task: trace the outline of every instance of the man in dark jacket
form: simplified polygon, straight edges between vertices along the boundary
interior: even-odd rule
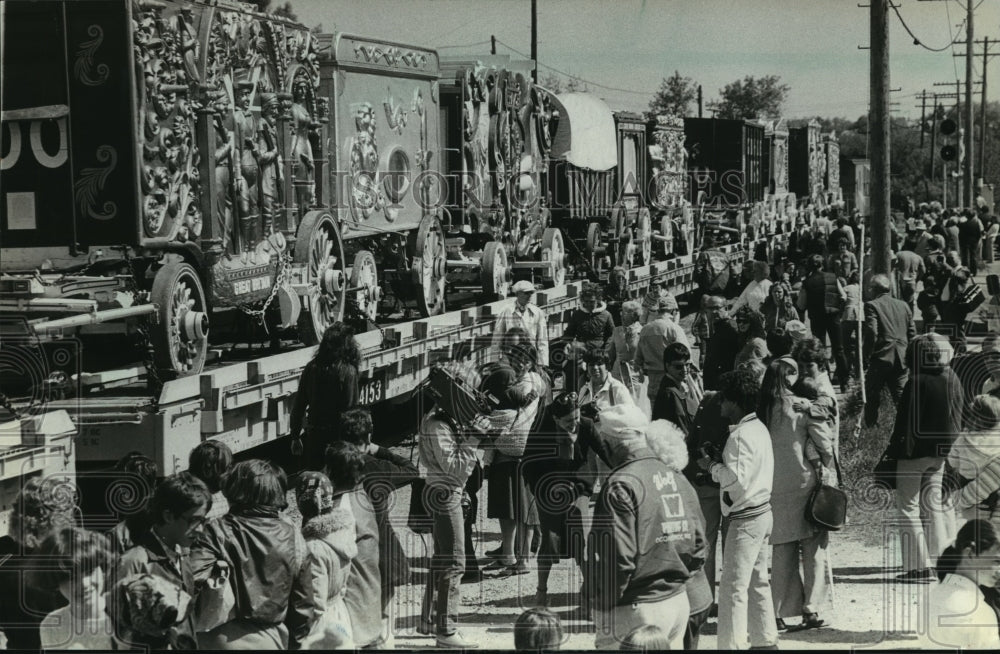
[[[597,635],[595,647],[599,649],[615,649],[634,628],[644,625],[655,625],[664,631],[673,649],[682,649],[689,613],[689,605],[685,585],[692,573],[702,567],[706,554],[702,516],[694,490],[683,476],[672,471],[649,449],[645,435],[648,422],[641,410],[632,405],[618,405],[602,412],[599,430],[613,468],[601,490],[593,515],[592,548],[588,557],[588,569]]]
[[[652,406],[652,420],[664,419],[674,423],[687,436],[690,431],[692,417],[688,407],[688,400],[686,384],[690,362],[690,351],[684,344],[675,342],[666,347],[663,354],[664,373],[659,389]]]
[[[825,346],[827,334],[836,366],[836,373],[842,383],[846,383],[847,363],[843,351],[841,333],[841,315],[845,296],[835,274],[823,270],[824,262],[822,256],[814,255],[809,259],[809,274],[802,284],[798,304],[798,308],[807,312],[813,335]]]
[[[866,377],[866,389],[867,401],[864,412],[865,426],[872,427],[877,423],[882,387],[888,386],[893,401],[897,406],[908,375],[905,359],[906,346],[916,334],[912,311],[907,303],[890,296],[890,281],[887,275],[877,275],[872,278],[871,285],[874,299],[865,304],[864,357],[869,362]]]
[[[981,242],[983,234],[983,225],[979,218],[971,209],[966,209],[965,213],[966,219],[959,227],[960,248],[962,263],[970,269],[973,276],[977,273]]]
[[[740,349],[737,328],[728,315],[725,298],[721,296],[711,296],[706,305],[707,318],[711,322],[710,329],[711,335],[705,346],[705,351],[703,374],[704,389],[709,390],[717,389],[717,380],[722,373],[732,370],[737,355]]]

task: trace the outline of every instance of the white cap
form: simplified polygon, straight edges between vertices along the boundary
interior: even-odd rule
[[[515,283],[511,288],[511,292],[516,293],[524,292],[531,293],[535,293],[535,288],[532,282],[526,280],[522,280]]]

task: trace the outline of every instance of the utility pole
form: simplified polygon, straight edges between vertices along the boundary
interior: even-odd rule
[[[873,273],[878,274],[888,274],[890,270],[890,137],[890,90],[888,0],[870,0],[870,107],[869,124],[871,144],[871,163],[872,239]]]
[[[931,133],[930,162],[930,174],[929,179],[934,180],[935,165],[937,154],[936,136],[937,132],[937,127],[936,123],[938,114],[938,107],[939,107],[936,93],[934,96],[934,108],[931,123],[932,128]],[[928,190],[928,192],[928,202],[930,199]]]
[[[538,58],[537,44],[538,46],[537,27],[537,0],[531,0],[531,37],[530,52],[533,63],[532,76],[533,83],[537,83],[538,79],[537,70],[538,66],[537,62]]]
[[[987,123],[986,114],[987,98],[987,65],[988,61],[991,57],[1000,56],[1000,53],[989,54],[990,38],[985,38],[981,42],[983,47],[982,87],[981,96],[980,127],[979,162],[979,175],[980,187],[985,183],[985,161],[986,145]],[[995,45],[996,40],[992,41]]]
[[[703,94],[702,85],[699,84],[697,91],[698,113],[698,118],[703,118]]]
[[[496,55],[496,39],[495,35],[491,35],[490,40],[491,38],[491,55]]]
[[[921,92],[921,111],[920,134],[921,135],[920,148],[924,147],[925,139],[924,133],[925,135],[926,103],[927,95],[926,89]]]
[[[966,87],[965,92],[966,112],[965,155],[963,162],[963,177],[964,195],[963,200],[965,208],[972,207],[974,203],[973,174],[974,142],[973,74],[974,38],[974,0],[966,0],[967,4],[966,35]]]

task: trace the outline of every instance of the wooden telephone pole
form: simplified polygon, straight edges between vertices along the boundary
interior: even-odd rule
[[[890,270],[890,234],[891,224],[890,201],[890,81],[889,58],[889,28],[888,13],[890,0],[870,0],[870,107],[869,122],[871,153],[872,250],[873,272],[877,274],[888,274]]]

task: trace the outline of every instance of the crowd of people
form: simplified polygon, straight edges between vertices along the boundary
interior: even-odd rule
[[[925,205],[900,237],[892,275],[869,274],[870,253],[857,216],[803,215],[784,249],[761,253],[743,270],[709,239],[696,264],[698,309],[689,332],[681,326],[679,301],[662,285],[638,298],[588,285],[561,338],[550,344],[545,315],[531,301],[536,288],[527,280],[513,284],[514,302],[497,317],[489,347],[436,370],[425,389],[414,458],[374,444],[372,415],[357,406],[360,352],[349,326],[331,325],[303,373],[291,417],[291,448],[300,464],[290,472],[262,459],[238,460],[221,440],[206,440],[191,452],[187,471],[160,477],[152,460],[136,452],[120,460],[114,474],[135,484],[142,503],[109,530],[89,529],[73,494],[49,479],[27,481],[15,505],[9,536],[0,539],[0,629],[9,648],[295,649],[392,648],[397,630],[395,590],[412,582],[409,560],[391,513],[395,491],[410,486],[406,528],[423,535],[431,554],[417,630],[445,649],[480,646],[460,625],[461,586],[494,576],[536,574],[537,589],[513,627],[516,649],[555,649],[565,637],[559,617],[549,609],[552,567],[570,559],[580,579],[576,616],[596,625],[596,649],[697,649],[702,626],[715,619],[719,649],[777,648],[780,632],[820,628],[834,621],[830,528],[811,514],[814,490],[840,486],[841,394],[863,375],[867,394],[864,424],[878,424],[884,389],[896,408],[892,436],[876,472],[895,492],[904,582],[937,583],[930,595],[932,616],[953,616],[930,629],[931,644],[1000,648],[996,615],[982,606],[1000,608],[1000,536],[991,522],[1000,493],[1000,337],[988,336],[979,352],[966,351],[969,317],[996,320],[973,277],[980,259],[991,262],[997,220]],[[485,491],[485,518],[499,520],[500,544],[479,556],[475,535]],[[918,331],[913,306],[920,308],[923,328]]]

